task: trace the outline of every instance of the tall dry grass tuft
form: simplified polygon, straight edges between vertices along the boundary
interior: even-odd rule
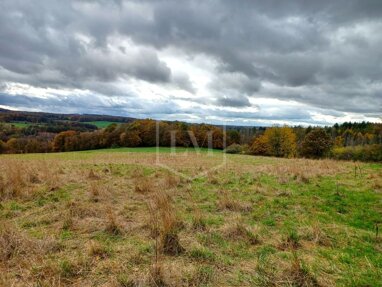
[[[92,240],[87,243],[87,249],[88,255],[98,258],[99,258],[103,259],[108,257],[110,255],[110,251],[104,246],[99,242],[94,240]]]
[[[61,180],[60,175],[62,175],[62,173],[61,162],[53,160],[49,160],[51,161],[42,161],[38,163],[35,164],[35,170],[36,168],[39,172],[39,173],[41,180],[46,186],[49,191],[53,191],[58,189],[59,188],[61,184]]]
[[[34,186],[43,184],[51,191],[57,189],[60,184],[60,174],[61,164],[56,161],[49,161],[41,160],[37,161],[33,160],[29,161],[13,160],[7,159],[2,161],[0,167],[0,199],[6,199],[27,197],[33,194]]]
[[[29,238],[26,234],[23,233],[11,224],[6,224],[0,227],[0,262],[6,263],[14,258],[24,258],[36,254],[42,255],[51,252],[59,251],[61,247],[55,240],[47,238],[39,240]]]
[[[93,211],[88,208],[88,206],[83,203],[83,202],[71,200],[72,201],[67,202],[65,206],[66,214],[65,213],[65,218],[67,217],[71,219],[72,219],[75,217],[84,218],[88,216],[92,216],[93,215]]]
[[[115,214],[110,207],[107,212],[107,224],[105,230],[107,232],[110,234],[115,235],[120,235],[123,233],[123,229]]]
[[[300,236],[297,231],[292,229],[284,236],[283,241],[279,246],[279,249],[282,250],[292,249],[293,250],[297,249],[301,247],[300,238],[301,240]]]
[[[176,255],[180,254],[184,252],[184,248],[180,244],[178,236],[180,221],[177,219],[176,212],[172,204],[170,196],[165,192],[163,190],[159,190],[154,194],[151,202],[149,202],[148,207],[149,209],[153,234],[156,235],[156,239],[157,241],[159,236],[159,242],[156,242],[156,249],[160,252],[169,255]]]
[[[5,262],[21,254],[29,253],[29,250],[32,246],[31,242],[22,234],[14,227],[10,225],[6,225],[1,227],[0,232],[0,261]]]
[[[29,191],[27,188],[26,171],[24,163],[18,163],[15,161],[5,161],[3,166],[1,170],[0,179],[0,200],[16,198],[20,198],[29,195]]]
[[[203,265],[199,265],[190,275],[186,282],[186,286],[191,287],[206,286],[210,286],[210,284],[214,277],[214,267]]]
[[[242,203],[237,200],[236,200],[230,196],[229,192],[225,191],[222,191],[219,199],[217,205],[220,210],[224,210],[225,209],[230,211],[243,212],[250,212],[252,209],[252,204],[248,203]]]
[[[167,285],[164,278],[164,269],[162,264],[157,262],[151,266],[149,274],[149,285],[155,287],[163,287],[167,286]]]
[[[249,243],[247,244],[256,245],[261,243],[261,242],[258,235],[254,233],[241,223],[237,223],[232,226],[231,226],[224,232],[226,237],[231,240],[235,240],[235,241],[239,240]]]
[[[100,196],[101,192],[100,191],[100,187],[98,183],[96,182],[91,182],[89,186],[89,194],[90,200],[94,202],[98,202],[100,200]]]
[[[318,224],[313,224],[313,225],[307,228],[305,228],[301,237],[306,240],[313,242],[315,244],[323,246],[332,246],[332,238],[329,236],[327,234]]]
[[[40,180],[38,172],[35,170],[31,170],[30,172],[29,170],[28,179],[29,183],[35,184],[39,184],[43,182]]]
[[[91,262],[88,257],[75,257],[77,258],[64,259],[59,262],[59,273],[62,278],[68,283],[70,283],[71,282],[73,278],[79,277],[89,273],[92,269]]]
[[[134,191],[138,193],[144,194],[149,193],[154,191],[155,187],[154,183],[149,178],[139,177],[134,179],[134,184],[135,186]]]
[[[207,175],[207,180],[210,184],[214,185],[218,185],[219,184],[219,180],[216,175],[216,172],[209,172]]]
[[[99,180],[100,178],[100,176],[96,174],[93,170],[94,169],[90,169],[89,173],[88,174],[87,178],[91,180]]]
[[[291,287],[292,286],[311,287],[319,287],[320,285],[317,280],[310,272],[303,262],[298,258],[296,254],[294,254],[294,259],[292,262],[290,269],[288,271],[289,274],[285,276],[289,282]]]
[[[201,212],[199,208],[195,207],[194,209],[192,221],[192,228],[195,230],[201,231],[205,231],[207,228],[207,223],[205,218]]]
[[[165,177],[165,187],[170,188],[174,188],[178,186],[181,182],[181,179],[178,177],[171,174],[167,174]]]
[[[70,230],[74,229],[74,221],[72,212],[70,210],[64,214],[62,225],[62,230]]]

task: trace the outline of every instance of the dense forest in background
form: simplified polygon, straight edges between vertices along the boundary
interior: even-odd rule
[[[191,124],[180,122],[170,122],[162,121],[159,125],[159,146],[171,146],[173,137],[177,146],[192,147],[195,142],[201,147],[208,147],[209,138],[213,148],[222,149],[229,153],[240,153],[284,157],[303,157],[318,158],[329,157],[340,159],[371,161],[382,161],[382,124],[368,122],[335,124],[334,126],[321,128],[317,127],[245,127],[227,126],[225,132],[222,127],[204,124]],[[156,121],[148,119],[140,120],[124,117],[96,115],[70,115],[0,110],[0,153],[21,153],[74,151],[118,147],[147,147],[156,145]],[[113,122],[105,128],[101,129],[90,122],[104,121]],[[19,122],[28,123],[23,126],[17,126]],[[194,137],[190,137],[190,132]]]
[[[80,122],[81,123],[86,122],[99,121],[103,121],[118,122],[123,123],[130,122],[134,120],[134,118],[118,116],[103,115],[83,114],[60,114],[54,113],[36,112],[18,111],[14,111],[0,108],[0,122],[26,122],[38,124],[47,123],[56,123],[60,121]]]

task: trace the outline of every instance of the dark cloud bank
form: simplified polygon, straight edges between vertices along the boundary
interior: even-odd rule
[[[204,100],[204,110],[201,115],[211,113],[218,117],[245,119],[279,120],[281,115],[287,119],[298,122],[312,123],[311,114],[318,111],[324,115],[337,116],[352,113],[367,117],[374,117],[382,114],[382,0],[292,1],[241,1],[179,1],[173,0],[137,1],[70,1],[40,0],[36,1],[2,0],[0,4],[0,92],[0,105],[9,107],[61,112],[65,111],[94,112],[133,115],[167,115],[193,113],[190,108],[182,108],[170,100],[161,101],[159,114],[154,103],[146,102],[136,93],[121,88],[115,83],[139,81],[169,89],[181,89],[196,97],[190,103],[200,102],[199,89],[191,82],[192,73],[173,70],[161,56],[164,51],[174,51],[174,57],[181,54],[191,60],[200,55],[216,63],[209,72],[213,74],[205,88],[212,97]],[[63,98],[52,94],[48,97],[35,98],[30,96],[10,94],[9,87],[15,84],[24,84],[34,87],[70,91],[88,91],[85,97],[74,92]],[[276,99],[304,104],[311,112],[280,106],[276,107],[280,113],[272,115],[255,103],[261,98]],[[258,112],[224,112],[224,108],[242,108],[259,107]]]

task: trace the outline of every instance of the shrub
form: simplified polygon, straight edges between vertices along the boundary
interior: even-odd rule
[[[224,150],[226,152],[224,153],[233,154],[237,154],[242,153],[243,149],[241,145],[235,143],[229,146]]]
[[[358,146],[350,147],[337,147],[332,150],[330,156],[335,159],[341,160],[345,160],[368,161],[382,161],[382,145],[379,145],[375,144],[373,145]]]

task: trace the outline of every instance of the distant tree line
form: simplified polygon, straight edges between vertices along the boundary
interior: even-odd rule
[[[25,122],[37,124],[42,124],[40,123],[49,124],[53,124],[66,121],[69,122],[83,122],[102,121],[119,122],[124,123],[131,122],[135,119],[133,118],[118,116],[101,115],[83,114],[59,114],[53,113],[35,112],[17,111],[13,111],[4,109],[0,109],[0,122]]]
[[[181,122],[160,122],[158,128],[158,138],[160,146],[171,146],[174,142],[176,146],[191,147],[196,143],[201,147],[208,147],[210,142],[211,147],[217,149],[225,149],[229,153],[242,153],[266,156],[320,158],[329,157],[337,159],[372,161],[382,161],[382,124],[364,122],[337,124],[331,127],[287,127],[289,126],[264,128],[254,127],[229,127],[225,130],[218,126],[203,124],[189,124]],[[43,126],[33,125],[22,128],[6,124],[0,124],[0,153],[64,152],[117,147],[148,147],[156,145],[157,137],[157,125],[155,120],[144,119],[132,121],[127,123],[113,124],[104,129],[96,129],[92,126],[77,122],[61,122]]]
[[[239,132],[235,130],[231,130],[224,133],[222,128],[211,125],[201,124],[188,124],[180,122],[160,122],[158,128],[156,121],[147,119],[123,124],[112,124],[104,129],[84,132],[70,129],[58,133],[40,132],[34,135],[25,134],[26,127],[21,129],[14,126],[4,125],[0,125],[0,152],[15,153],[46,152],[58,152],[75,151],[119,147],[145,147],[156,146],[157,142],[157,132],[158,131],[159,146],[171,146],[172,142],[177,146],[186,147],[194,146],[195,142],[200,147],[209,147],[209,143],[213,149],[223,149],[227,143],[229,145],[236,142],[240,142],[240,136]]]
[[[275,127],[267,128],[264,133],[256,137],[248,148],[248,152],[257,155],[264,155],[282,157],[295,157],[318,158],[330,157],[330,158],[351,160],[372,161],[382,161],[382,124],[378,124],[362,122],[363,123],[345,123],[341,125],[336,124],[332,127],[318,128],[320,127],[310,127],[306,128],[298,127],[291,128],[286,126],[282,127]]]

